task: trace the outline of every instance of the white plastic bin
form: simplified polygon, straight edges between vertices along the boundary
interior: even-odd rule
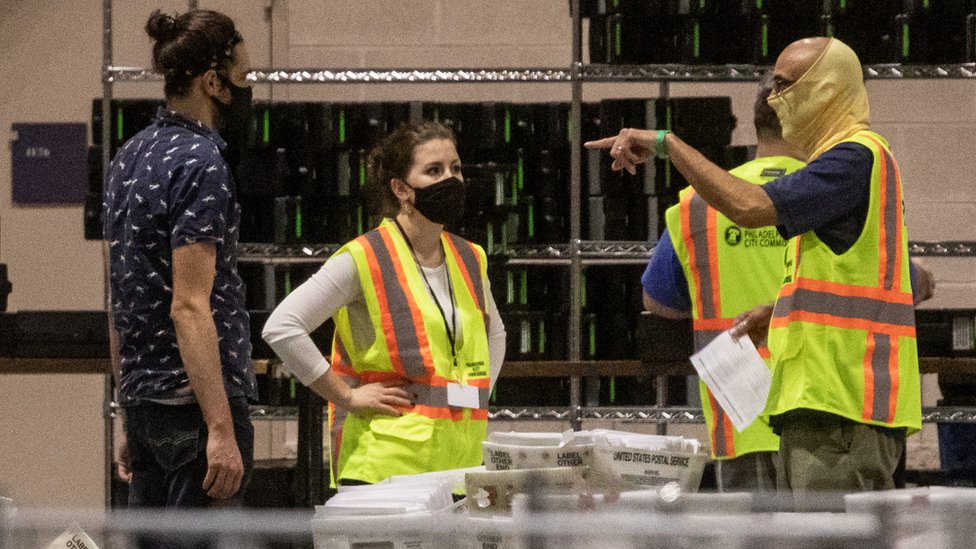
[[[705,465],[709,459],[706,454],[664,450],[649,450],[618,446],[602,446],[598,444],[594,448],[591,469],[591,483],[595,486],[606,488],[633,489],[656,489],[673,482],[677,484],[681,492],[698,492]]]
[[[506,444],[483,441],[485,469],[490,470],[505,470],[568,467],[585,467],[591,465],[593,444],[574,444],[562,446],[537,446]]]
[[[453,549],[457,545],[453,542],[451,517],[461,509],[459,503],[445,509],[434,512],[391,515],[314,517],[311,521],[315,549],[373,549],[379,547],[386,549]]]

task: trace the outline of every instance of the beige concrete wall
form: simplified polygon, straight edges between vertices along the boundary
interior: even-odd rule
[[[547,0],[420,0],[400,3],[381,0],[275,0],[273,38],[263,9],[273,2],[202,1],[199,5],[226,11],[241,24],[255,66],[304,67],[333,68],[370,67],[565,67],[569,64],[571,31],[567,2]],[[976,184],[976,81],[870,81],[874,126],[890,139],[904,174],[910,238],[918,240],[976,240]],[[53,504],[102,502],[100,382],[98,376],[2,376],[0,388],[0,487],[26,501]],[[89,121],[91,99],[101,95],[101,2],[96,0],[0,2],[0,127],[8,129],[13,122]],[[102,304],[102,269],[99,245],[83,240],[81,207],[24,207],[11,205],[9,153],[0,155],[0,262],[8,263],[14,287],[10,309],[96,309]],[[255,96],[279,99],[471,101],[566,101],[571,97],[568,84],[488,84],[422,85],[264,85]],[[141,29],[149,12],[158,6],[170,11],[183,10],[187,2],[172,0],[115,2],[115,64],[145,66],[149,59],[149,42]],[[938,295],[927,307],[976,307],[976,259],[931,259],[939,284]],[[731,95],[740,124],[733,137],[735,144],[752,144],[755,136],[748,123],[753,91],[752,84],[671,84],[671,95]],[[660,85],[644,84],[587,86],[584,98],[658,96]],[[118,97],[160,97],[160,84],[116,85]],[[84,392],[84,405],[63,414],[65,389]],[[56,443],[79,449],[72,457],[59,462]],[[25,463],[26,448],[43,454]],[[932,384],[927,384],[926,401],[934,400]],[[82,486],[67,496],[63,486]],[[19,473],[40,463],[33,475]]]
[[[102,418],[104,375],[0,375],[0,495],[12,496],[18,505],[102,505],[104,498],[104,426]],[[102,2],[97,0],[0,2],[0,127],[9,141],[12,122],[90,122],[92,98],[101,97]],[[103,301],[101,245],[83,240],[82,206],[19,206],[11,203],[10,153],[0,154],[0,262],[7,264],[14,290],[9,299],[9,310],[80,310],[101,309]],[[149,40],[142,29],[150,12],[157,7],[170,11],[185,10],[187,2],[169,1],[116,1],[114,10],[116,65],[145,66],[149,61]],[[254,50],[254,64],[268,64],[268,34],[261,2],[213,2],[208,5],[226,10],[238,19]],[[116,86],[116,95],[123,97],[162,97],[161,84]]]
[[[48,375],[0,375],[0,495],[12,498],[17,506],[41,505],[100,506],[104,500],[104,422],[102,418],[104,377],[99,375],[70,374]]]
[[[101,376],[75,375],[0,375],[0,492],[11,495],[18,505],[34,504],[99,505],[103,500],[103,438],[101,418],[102,387]],[[0,10],[0,94],[0,126],[7,137],[13,122],[82,122],[88,120],[91,100],[99,91],[99,31],[101,16],[95,1],[70,3],[47,0],[28,3],[4,3]],[[9,303],[10,309],[93,309],[101,307],[100,246],[82,239],[82,209],[78,206],[24,207],[11,205],[10,155],[5,147],[0,159],[0,262],[7,263],[14,290]]]

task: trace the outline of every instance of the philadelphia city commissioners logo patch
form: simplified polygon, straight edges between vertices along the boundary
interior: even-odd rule
[[[739,226],[732,225],[725,229],[724,238],[726,243],[730,246],[735,246],[741,243],[743,238],[743,231]]]

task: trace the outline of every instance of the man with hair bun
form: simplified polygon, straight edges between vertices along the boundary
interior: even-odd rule
[[[250,121],[251,89],[245,78],[251,67],[243,40],[230,18],[216,11],[194,10],[175,17],[156,11],[145,26],[153,42],[153,68],[165,77],[166,106],[159,109],[152,123],[120,147],[105,176],[104,236],[108,250],[113,348],[118,358],[114,366],[125,425],[119,474],[129,482],[129,507],[206,507],[240,505],[253,467],[253,429],[249,416],[249,403],[257,400],[256,382],[251,363],[250,330],[243,283],[235,266],[240,212],[231,172],[221,154],[227,143],[220,136]],[[161,546],[175,547],[172,539]]]

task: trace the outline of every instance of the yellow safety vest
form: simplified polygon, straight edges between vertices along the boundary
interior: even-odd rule
[[[774,300],[782,279],[782,257],[787,244],[773,227],[750,229],[740,227],[708,205],[690,186],[681,193],[679,203],[666,211],[666,221],[671,240],[689,284],[696,352],[702,348],[723,331],[732,327],[734,319],[740,313]],[[741,432],[737,431],[706,385],[700,381],[701,401],[711,444],[712,458],[726,459],[761,451],[779,451],[779,438],[772,431],[765,419],[760,418]],[[731,170],[730,174],[755,184],[764,184],[803,167],[805,163],[790,157],[777,156],[758,158]],[[768,356],[765,348],[760,348],[761,355]]]
[[[889,427],[907,427],[911,433],[921,428],[920,389],[914,315],[900,173],[884,139],[874,132],[862,131],[845,141],[859,143],[871,150],[874,158],[870,186],[870,200],[864,228],[853,247],[838,256],[811,231],[791,240],[786,256],[786,277],[778,295],[769,332],[769,345],[774,365],[774,376],[765,414],[773,416],[797,409],[819,410],[863,423]]]
[[[402,410],[403,416],[347,414],[341,428],[334,429],[334,479],[349,479],[374,483],[391,476],[475,466],[482,464],[482,446],[487,430],[487,407],[490,392],[487,299],[484,282],[487,278],[485,253],[479,246],[447,232],[442,237],[461,339],[457,342],[455,362],[444,319],[423,278],[405,239],[393,222],[384,219],[380,226],[348,243],[336,253],[349,253],[354,260],[375,334],[371,344],[359,349],[353,340],[347,307],[339,310],[334,317],[336,328],[333,341],[332,368],[354,385],[390,380],[406,379],[412,384],[405,389],[418,395],[414,406]],[[448,404],[449,383],[472,387],[478,392],[478,408],[453,407]],[[330,423],[336,415],[330,406]]]

